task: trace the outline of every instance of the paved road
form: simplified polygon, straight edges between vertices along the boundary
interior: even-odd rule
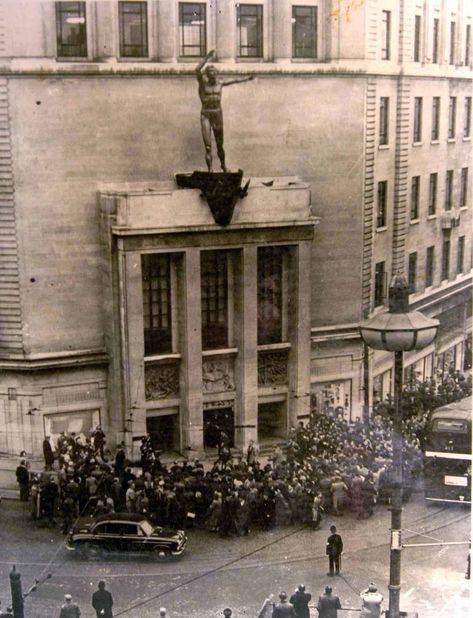
[[[344,606],[359,607],[359,591],[375,580],[386,601],[389,565],[389,513],[383,505],[376,506],[375,517],[359,522],[350,515],[337,519],[335,523],[344,539],[345,547],[341,578],[326,577],[325,543],[332,520],[326,519],[320,531],[292,527],[276,529],[270,532],[251,531],[250,536],[242,539],[223,539],[204,531],[190,531],[189,551],[178,561],[162,564],[146,558],[118,556],[101,561],[83,561],[72,557],[63,547],[63,538],[57,530],[36,527],[30,520],[27,505],[13,501],[4,501],[0,508],[0,598],[5,605],[9,597],[8,573],[14,563],[21,572],[24,590],[50,572],[53,576],[25,601],[26,618],[58,617],[63,595],[70,591],[78,601],[84,617],[92,617],[90,597],[99,579],[105,579],[115,598],[115,615],[130,618],[154,618],[160,606],[167,606],[170,618],[211,618],[219,616],[225,606],[233,607],[235,617],[255,617],[266,595],[285,589],[290,592],[301,582],[316,597],[329,583],[340,597]],[[463,618],[471,615],[468,583],[464,578],[467,550],[466,545],[403,550],[401,610],[419,612],[419,618]],[[416,543],[429,540],[418,536],[422,534],[444,541],[468,540],[470,536],[470,513],[465,507],[425,506],[419,495],[404,508],[404,542]],[[352,618],[360,613],[340,612],[341,618]]]

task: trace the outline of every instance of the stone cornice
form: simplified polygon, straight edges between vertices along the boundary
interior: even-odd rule
[[[21,371],[31,371],[46,370],[60,368],[69,368],[96,365],[107,365],[109,362],[109,358],[104,349],[87,349],[71,351],[24,355],[9,355],[0,359],[0,370]]]

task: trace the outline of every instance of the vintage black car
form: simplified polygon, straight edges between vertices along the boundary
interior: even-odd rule
[[[167,558],[173,556],[181,556],[187,544],[187,538],[184,531],[153,526],[143,515],[126,513],[114,513],[100,516],[91,522],[79,523],[70,533],[67,544],[68,549],[83,557],[98,557],[109,552],[147,552],[159,558]]]

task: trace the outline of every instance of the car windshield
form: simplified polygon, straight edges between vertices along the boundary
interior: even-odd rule
[[[146,536],[150,536],[152,533],[154,529],[153,527],[148,521],[144,520],[141,523],[140,521],[140,525],[144,532]]]

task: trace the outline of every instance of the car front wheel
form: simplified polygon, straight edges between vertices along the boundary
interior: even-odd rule
[[[155,557],[159,560],[166,560],[170,558],[171,554],[171,552],[169,548],[165,547],[159,547],[159,546],[154,548],[153,552]]]

